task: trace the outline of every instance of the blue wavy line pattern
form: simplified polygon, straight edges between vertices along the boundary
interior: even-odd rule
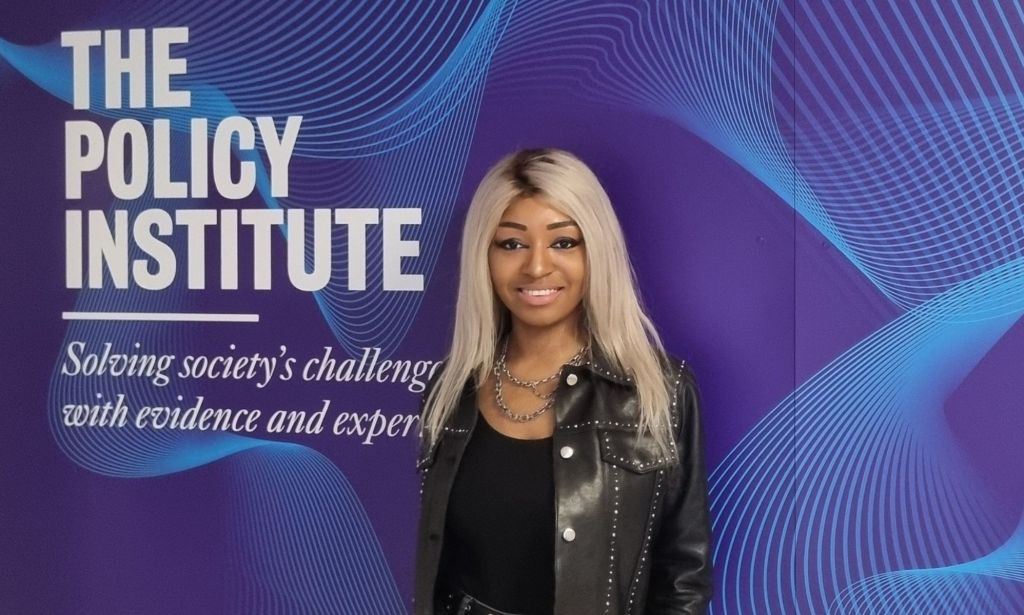
[[[970,471],[943,419],[943,402],[1021,313],[968,322],[933,319],[933,312],[987,310],[1003,301],[998,287],[1016,288],[1024,272],[1024,260],[1018,260],[940,295],[918,310],[911,310],[844,353],[800,386],[759,422],[714,470],[710,480],[721,591],[713,608],[715,613],[934,613],[947,611],[951,593],[977,607],[957,612],[1007,613],[1024,611],[1020,562],[1024,556],[1019,534],[994,515],[981,482]],[[984,601],[1015,608],[983,608]]]
[[[362,5],[265,1],[243,5],[184,2],[145,6],[127,2],[115,19],[138,26],[188,23],[192,109],[170,113],[174,127],[185,132],[190,116],[305,115],[293,163],[289,198],[270,198],[266,170],[260,166],[260,194],[267,207],[310,209],[368,203],[423,206],[421,271],[428,280],[451,213],[485,86],[509,100],[540,97],[642,112],[669,119],[707,142],[763,183],[824,236],[902,314],[803,381],[742,438],[711,474],[718,593],[712,607],[714,614],[1024,612],[1024,522],[1006,523],[950,433],[941,408],[953,390],[1024,312],[1024,171],[1021,164],[1024,6],[1017,2],[741,0],[706,2],[535,0],[412,5],[392,1]],[[56,402],[95,393],[54,371],[49,408],[54,437],[68,457],[94,472],[119,477],[155,476],[221,460],[236,479],[243,582],[237,589],[240,612],[332,611],[389,613],[403,610],[369,522],[341,471],[309,449],[250,438],[129,431],[68,431],[59,424]],[[339,278],[314,296],[325,321],[345,348],[399,346],[420,307],[418,293],[350,292]],[[55,44],[25,49],[0,40],[1,59],[58,98],[70,101],[68,56]],[[183,329],[126,323],[115,330],[75,322],[66,339],[186,350],[196,343]],[[77,310],[186,309],[185,293],[82,291]],[[175,405],[170,395],[140,384],[128,393]],[[147,111],[97,109],[102,116],[151,118]],[[116,208],[170,207],[148,198]],[[368,279],[380,277],[380,261],[369,260]],[[345,270],[345,255],[334,256],[335,270]]]
[[[241,552],[236,599],[230,605],[236,613],[376,613],[387,615],[406,613],[405,607],[367,515],[357,495],[341,471],[328,459],[306,447],[285,444],[259,448],[226,461],[236,485],[231,500],[239,504],[233,511],[238,521],[236,542]]]
[[[1019,161],[1022,52],[1015,36],[1024,26],[1020,5],[941,3],[856,2],[737,2],[543,2],[522,6],[495,58],[490,82],[508,92],[544,89],[564,97],[575,91],[590,101],[636,109],[663,116],[696,133],[757,177],[811,223],[893,302],[909,310],[963,282],[1021,256],[1024,246],[1019,208],[1023,180]],[[1006,298],[1005,312],[1016,311],[1024,294]]]

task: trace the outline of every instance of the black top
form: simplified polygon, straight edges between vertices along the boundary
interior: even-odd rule
[[[531,615],[551,615],[554,602],[554,560],[555,526],[552,438],[525,440],[503,435],[490,426],[482,415],[478,415],[475,428],[467,445],[452,488],[447,513],[439,586],[443,589],[460,589],[496,609]]]

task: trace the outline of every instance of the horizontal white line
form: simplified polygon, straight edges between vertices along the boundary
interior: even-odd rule
[[[259,322],[259,314],[205,313],[159,313],[137,312],[63,312],[61,317],[65,320],[99,320],[103,321],[112,320],[167,322]]]

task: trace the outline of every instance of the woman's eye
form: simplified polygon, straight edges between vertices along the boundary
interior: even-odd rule
[[[525,245],[517,239],[513,238],[502,240],[496,240],[495,243],[496,246],[502,249],[509,250],[513,250],[525,247]]]
[[[580,244],[580,241],[573,238],[563,237],[555,241],[552,245],[552,247],[565,250],[574,248]]]

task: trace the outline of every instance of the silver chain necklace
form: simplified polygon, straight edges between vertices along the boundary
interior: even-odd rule
[[[495,362],[493,368],[495,396],[496,403],[503,416],[512,422],[524,423],[535,419],[549,410],[554,402],[554,392],[542,394],[537,391],[537,387],[560,377],[565,365],[552,374],[544,378],[536,380],[525,380],[515,377],[509,370],[507,366],[507,355],[508,339],[506,338],[500,356]],[[528,388],[537,397],[546,401],[539,409],[527,413],[521,414],[513,412],[505,402],[502,390],[502,376],[507,377],[510,382],[522,388]],[[567,365],[579,365],[589,345],[585,344],[568,360]]]

